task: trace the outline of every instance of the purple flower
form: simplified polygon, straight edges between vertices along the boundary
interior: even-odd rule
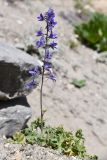
[[[32,88],[36,86],[37,86],[37,81],[36,83],[35,78],[41,74],[42,74],[42,76],[48,75],[48,79],[50,79],[54,81],[56,81],[56,77],[54,73],[53,72],[52,67],[53,67],[51,62],[50,62],[52,58],[52,52],[50,52],[51,47],[53,49],[55,49],[57,45],[57,44],[54,40],[55,39],[57,38],[57,34],[53,32],[53,30],[57,23],[55,20],[55,15],[54,10],[50,8],[46,13],[42,14],[42,13],[37,17],[38,21],[44,21],[44,23],[46,23],[45,31],[43,31],[42,27],[36,32],[36,36],[40,38],[41,39],[37,40],[36,44],[36,48],[44,47],[42,48],[45,50],[45,54],[43,60],[44,58],[43,65],[43,70],[41,67],[37,66],[28,71],[28,72],[33,80],[29,83],[27,84],[27,88],[33,89]],[[46,71],[46,75],[45,73]],[[52,40],[53,38],[53,41]]]
[[[53,9],[50,8],[47,13],[47,17],[48,21],[54,18],[55,17],[55,13],[54,13]]]
[[[57,34],[51,32],[49,36],[50,39],[56,39],[57,38]]]
[[[36,67],[30,70],[29,69],[29,73],[31,76],[35,76],[35,77],[39,75],[41,72],[41,68],[38,66],[36,66]]]
[[[50,71],[50,73],[48,78],[53,81],[56,81],[56,76],[52,73]]]
[[[46,49],[45,56],[45,61],[47,61],[51,59],[52,57],[52,53],[48,50],[50,49]]]
[[[58,23],[53,20],[55,19],[51,19],[51,22],[50,20],[49,25],[51,25],[52,27],[56,27],[54,26]]]
[[[36,32],[36,36],[42,36],[43,35],[42,28],[40,28],[40,30]]]
[[[53,49],[55,49],[57,45],[57,43],[55,43],[54,41],[50,43],[49,46]]]
[[[45,40],[44,36],[42,36],[39,41],[36,42],[36,48],[39,48],[44,46],[45,44]]]
[[[44,62],[44,69],[48,71],[52,68],[52,64],[49,62]]]
[[[37,86],[37,82],[33,79],[31,82],[26,85],[27,90],[28,89],[32,89]]]
[[[52,31],[52,30],[55,26],[55,25],[58,23],[53,20],[55,19],[50,19],[52,20],[48,22],[48,31]]]
[[[40,16],[36,17],[38,18],[38,21],[44,21],[44,17],[42,13],[41,12]]]

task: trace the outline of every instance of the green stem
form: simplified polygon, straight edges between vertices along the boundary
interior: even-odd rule
[[[40,93],[40,99],[41,113],[41,133],[43,130],[43,90],[44,76],[44,65],[43,65],[42,78],[41,86]]]
[[[42,77],[41,87],[40,92],[40,100],[41,114],[41,134],[43,131],[43,88],[44,80],[44,76],[45,68],[44,67],[45,63],[45,59],[44,58],[43,64]],[[48,23],[47,25],[47,30],[46,39],[45,52],[46,53],[47,46],[48,40]]]

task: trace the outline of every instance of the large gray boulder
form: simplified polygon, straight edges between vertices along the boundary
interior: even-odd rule
[[[26,53],[15,48],[8,46],[10,45],[2,44],[0,42],[0,100],[12,99],[13,98],[21,96],[25,94],[28,94],[29,92],[25,85],[29,80],[29,75],[27,71],[28,69],[38,65],[40,65],[39,61],[38,61],[34,58]]]
[[[20,97],[18,98],[17,98],[13,100],[4,101],[0,101],[0,135],[11,136],[17,131],[19,131],[25,127],[27,122],[31,116],[31,108],[30,108],[28,103],[27,102],[26,97]]]

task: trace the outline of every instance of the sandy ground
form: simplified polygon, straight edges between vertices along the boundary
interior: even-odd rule
[[[100,1],[96,0],[93,0],[92,3],[94,7],[97,11],[101,11],[102,12],[107,13],[107,0],[98,0]]]
[[[57,75],[57,81],[55,84],[49,81],[45,80],[44,93],[44,107],[47,111],[45,118],[49,124],[56,125],[63,124],[65,128],[74,131],[79,128],[83,128],[82,129],[86,138],[86,145],[88,149],[89,153],[96,154],[101,157],[106,156],[107,144],[107,68],[106,64],[96,63],[95,56],[96,58],[97,53],[89,49],[84,46],[80,45],[75,49],[70,49],[69,44],[70,40],[74,37],[72,24],[68,20],[71,16],[74,9],[74,0],[53,0],[55,1],[47,0],[30,0],[20,1],[16,0],[15,3],[8,3],[4,0],[0,0],[0,41],[3,42],[9,43],[15,46],[16,44],[20,43],[22,44],[33,35],[38,28],[39,25],[36,18],[40,12],[45,11],[50,7],[54,8],[57,16],[58,25],[57,29],[59,37],[58,42],[59,45],[57,54],[55,54],[53,61]],[[33,112],[32,120],[40,114],[39,95],[39,87],[31,93],[28,97],[28,101],[32,108]],[[71,83],[73,78],[82,79],[86,79],[86,86],[80,89],[74,87]],[[103,7],[101,7],[102,0],[98,3],[94,1],[94,7],[100,10],[99,7],[103,10]],[[65,15],[69,15],[66,19],[62,17],[62,13]],[[104,1],[104,11],[106,11],[106,1]],[[102,158],[101,160],[107,160]]]

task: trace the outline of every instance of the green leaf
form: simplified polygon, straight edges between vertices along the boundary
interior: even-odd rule
[[[105,15],[102,13],[94,13],[91,19],[87,22],[81,24],[75,27],[75,33],[79,35],[79,40],[84,44],[89,47],[98,51],[98,52],[107,51],[107,15]]]
[[[72,82],[72,83],[75,87],[80,88],[84,87],[86,84],[86,80],[80,80],[74,79]]]
[[[20,132],[16,132],[13,136],[13,140],[15,143],[22,144],[25,142],[25,135],[24,134]]]

